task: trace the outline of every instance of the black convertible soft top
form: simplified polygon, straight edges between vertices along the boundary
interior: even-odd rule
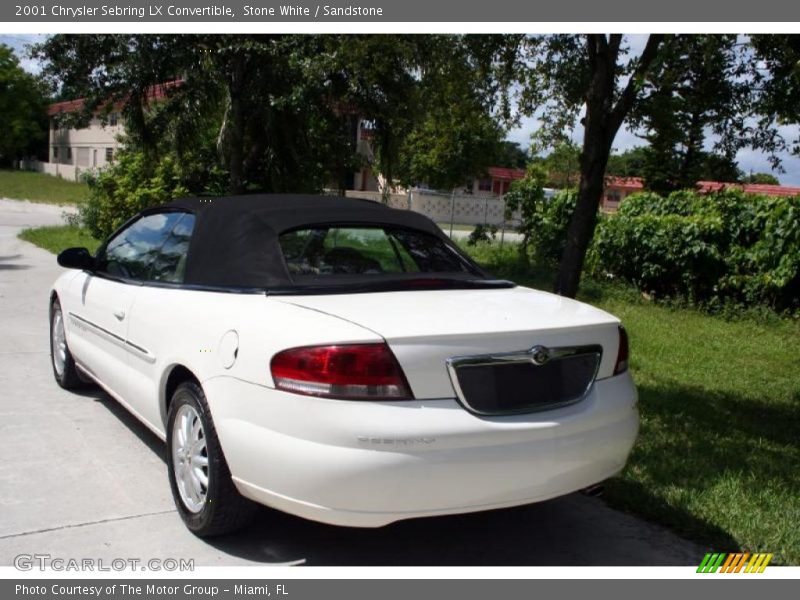
[[[394,209],[374,201],[334,196],[284,194],[256,194],[224,197],[197,197],[180,199],[168,204],[148,209],[144,214],[169,210],[187,211],[195,214],[195,225],[187,257],[184,285],[219,288],[256,289],[278,292],[300,291],[289,274],[278,239],[282,233],[295,229],[318,225],[379,225],[406,228],[425,232],[440,239],[470,265],[474,275],[456,279],[470,280],[474,286],[481,279],[487,284],[497,284],[459,249],[430,219],[416,212]],[[371,277],[370,288],[387,284]],[[360,281],[341,281],[349,286],[358,285]]]

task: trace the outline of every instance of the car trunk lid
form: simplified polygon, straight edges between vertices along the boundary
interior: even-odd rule
[[[523,287],[501,289],[453,290],[295,296],[282,296],[281,301],[343,319],[370,330],[384,338],[400,362],[415,396],[420,399],[453,398],[456,393],[447,361],[456,357],[498,354],[519,353],[540,346],[549,349],[555,348],[597,346],[603,350],[596,372],[598,378],[612,375],[618,346],[618,319],[603,311],[564,297]]]

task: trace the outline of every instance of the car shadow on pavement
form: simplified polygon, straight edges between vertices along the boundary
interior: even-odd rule
[[[470,514],[405,520],[377,529],[340,527],[318,523],[262,507],[252,522],[243,532],[202,540],[225,554],[257,563],[341,566],[458,566],[651,565],[697,565],[702,558],[701,548],[665,530],[608,507],[601,499],[574,494],[565,497],[525,506]],[[124,408],[99,388],[92,387],[76,392],[101,403],[160,459],[166,462],[166,450],[163,442]]]
[[[30,266],[25,264],[6,264],[10,261],[15,261],[23,256],[20,254],[10,255],[0,256],[0,270],[25,270],[30,268]]]
[[[104,406],[108,410],[134,434],[135,434],[144,445],[163,461],[166,463],[166,446],[157,436],[125,408],[103,390],[96,385],[90,384],[85,387],[70,392],[84,397],[93,399]]]
[[[345,528],[316,523],[267,509],[262,510],[251,527],[234,535],[206,541],[225,553],[260,562],[280,563],[295,562],[316,566],[518,566],[678,565],[698,564],[702,557],[701,551],[692,544],[656,529],[638,527],[636,520],[608,509],[600,499],[574,495],[526,506],[471,514],[406,520],[378,529]],[[616,525],[620,518],[630,522]],[[596,515],[587,521],[587,513]]]

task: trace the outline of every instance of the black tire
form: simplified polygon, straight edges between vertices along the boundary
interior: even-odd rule
[[[65,338],[64,339],[64,354],[63,367],[60,374],[56,366],[56,361],[54,343],[54,329],[57,316],[61,317],[61,326],[63,327],[64,318],[59,299],[56,297],[51,304],[50,311],[50,349],[51,365],[56,382],[64,389],[77,389],[86,385],[85,380],[81,376],[77,369]]]
[[[239,530],[250,521],[257,509],[257,505],[239,494],[232,481],[230,472],[219,442],[203,390],[195,382],[184,382],[178,386],[172,397],[169,408],[167,423],[167,460],[169,479],[174,501],[178,511],[187,528],[199,537],[208,537],[226,534]],[[205,440],[207,462],[207,484],[204,503],[199,511],[192,511],[182,499],[178,486],[173,449],[175,445],[175,420],[184,404],[192,407],[200,420]]]

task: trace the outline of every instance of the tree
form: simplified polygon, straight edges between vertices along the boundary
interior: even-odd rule
[[[423,182],[432,187],[447,189],[463,184],[467,179],[485,174],[486,168],[499,161],[506,132],[494,103],[495,97],[491,66],[497,49],[494,36],[468,36],[434,35],[428,36],[346,36],[346,44],[357,48],[364,44],[387,43],[393,46],[365,54],[370,65],[360,65],[360,70],[368,72],[395,56],[405,56],[404,65],[380,67],[385,81],[402,74],[402,80],[389,87],[394,95],[384,95],[387,101],[375,119],[379,144],[376,150],[379,168],[387,181],[410,185]],[[374,102],[359,103],[370,117],[369,108]]]
[[[504,140],[500,145],[498,155],[496,159],[497,166],[522,169],[526,168],[530,161],[530,157],[527,151],[521,147],[520,143],[509,140]]]
[[[735,158],[737,150],[754,142],[745,122],[754,97],[751,62],[747,60],[747,50],[736,35],[677,35],[668,37],[662,45],[658,60],[650,70],[645,82],[645,94],[631,112],[630,123],[649,142],[642,173],[647,188],[662,194],[676,190],[693,188],[699,180],[710,179],[725,181],[738,181],[739,173]],[[713,147],[708,151],[708,133],[713,134]]]
[[[610,155],[607,167],[607,174],[620,177],[643,177],[644,169],[647,159],[648,147],[640,146],[629,149],[624,152]]]
[[[507,44],[518,46],[514,61],[500,73],[514,73],[501,81],[510,89],[515,81],[521,84],[519,105],[523,114],[540,116],[542,139],[557,141],[581,119],[584,137],[581,155],[579,192],[555,286],[556,292],[573,297],[577,291],[584,259],[595,229],[598,208],[613,141],[623,122],[649,136],[651,165],[658,170],[648,176],[657,188],[692,186],[705,171],[726,179],[737,179],[740,175],[734,160],[737,151],[746,146],[767,153],[774,167],[780,166],[780,152],[789,148],[778,124],[800,122],[800,109],[796,100],[800,92],[800,38],[796,36],[646,36],[640,53],[633,52],[621,35],[550,35],[508,39]],[[713,152],[709,154],[704,144],[707,131],[714,133]],[[800,154],[800,136],[791,150]]]
[[[713,152],[699,152],[698,160],[699,164],[697,171],[698,180],[690,182],[692,188],[699,181],[712,181],[736,183],[741,181],[744,175],[735,159],[724,155],[717,154]]]
[[[23,70],[18,59],[10,47],[0,44],[0,115],[0,162],[7,163],[27,155],[39,153],[47,132],[46,99],[43,87],[37,79]]]
[[[324,66],[328,48],[319,37],[274,35],[91,35],[87,36],[55,35],[34,49],[34,54],[44,61],[44,72],[55,89],[86,99],[82,113],[63,116],[78,126],[93,114],[105,114],[120,105],[126,122],[127,146],[143,151],[154,169],[163,153],[176,153],[185,178],[197,178],[190,187],[194,191],[204,191],[205,175],[213,171],[224,173],[227,181],[223,190],[237,194],[249,189],[269,191],[319,191],[338,164],[355,164],[355,140],[347,126],[348,114],[326,88],[331,79],[315,77]],[[160,88],[164,91],[155,101],[153,90]]]
[[[756,67],[752,85],[760,91],[755,107],[756,114],[759,116],[758,127],[753,129],[768,143],[774,144],[781,150],[787,150],[796,155],[800,155],[800,132],[791,140],[785,140],[776,129],[776,126],[800,123],[800,104],[797,99],[800,98],[800,35],[755,35],[750,37],[753,50],[752,60]],[[772,155],[772,167],[780,167],[780,160]]]
[[[565,189],[574,186],[578,178],[580,158],[580,147],[569,139],[564,139],[554,145],[550,153],[543,157],[538,157],[533,161],[544,167],[547,174],[546,186]]]
[[[121,105],[128,129],[127,146],[141,149],[155,166],[163,153],[177,153],[185,181],[193,191],[205,191],[211,174],[216,185],[225,177],[224,191],[317,191],[331,183],[344,190],[349,175],[363,164],[355,134],[361,119],[371,122],[374,165],[388,183],[424,178],[449,184],[483,169],[493,157],[504,135],[491,107],[492,92],[487,67],[493,44],[461,36],[234,35],[55,35],[35,49],[35,55],[44,61],[44,71],[55,92],[86,98],[83,114],[64,116],[78,123],[99,111],[101,115]],[[166,90],[156,103],[152,97],[153,86]]]
[[[623,36],[619,34],[607,35],[591,34],[586,36],[568,35],[538,36],[524,39],[522,56],[518,64],[523,76],[524,87],[521,100],[521,109],[531,115],[541,109],[544,128],[556,135],[573,126],[581,109],[586,110],[582,120],[584,131],[577,202],[569,225],[564,253],[560,262],[554,291],[573,298],[577,292],[584,260],[596,226],[598,207],[603,191],[606,168],[616,134],[640,96],[643,83],[658,55],[663,35],[649,35],[640,55],[628,59],[628,49],[623,48]]]
[[[424,120],[412,130],[400,147],[399,181],[406,185],[424,182],[431,187],[441,189],[451,189],[465,182],[469,177],[483,174],[488,166],[496,162],[503,132],[494,120],[483,112],[475,110],[459,111],[444,105],[439,109],[433,110],[426,115]]]
[[[776,185],[780,185],[779,179],[775,176],[771,174],[767,173],[751,173],[743,178],[742,179],[743,183],[757,184]]]

